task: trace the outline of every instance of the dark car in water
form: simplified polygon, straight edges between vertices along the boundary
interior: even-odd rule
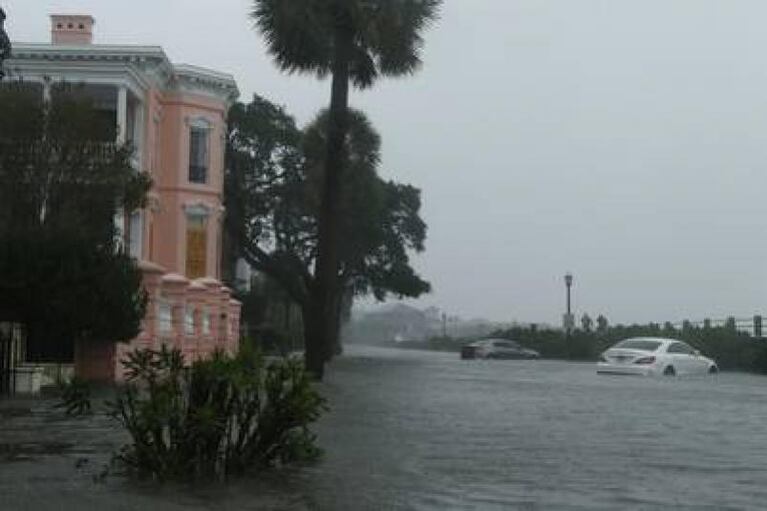
[[[537,359],[541,356],[537,351],[525,348],[515,341],[504,339],[485,339],[479,341],[473,342],[462,347],[461,354],[461,359]]]

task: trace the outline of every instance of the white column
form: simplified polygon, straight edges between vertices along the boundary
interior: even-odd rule
[[[127,139],[127,88],[123,85],[118,86],[117,103],[117,142],[121,144],[125,143]]]
[[[143,167],[144,139],[145,107],[144,103],[136,100],[134,120],[134,132],[133,136],[135,147],[135,152],[134,159],[137,171],[145,170]]]
[[[143,211],[137,210],[130,215],[130,232],[129,249],[130,255],[139,260],[143,259],[143,250],[144,218]]]
[[[123,144],[126,142],[127,114],[127,88],[122,85],[117,87],[117,110],[116,114],[117,120],[117,140],[118,144]],[[119,248],[124,247],[125,241],[125,212],[121,209],[117,209],[114,219]]]

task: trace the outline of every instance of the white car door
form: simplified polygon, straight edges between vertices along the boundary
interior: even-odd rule
[[[694,351],[690,346],[682,342],[678,341],[669,345],[667,351],[669,358],[675,369],[676,374],[688,374],[696,371],[695,364]]]
[[[698,350],[691,348],[694,351],[691,355],[692,359],[692,363],[694,372],[699,373],[703,373],[707,374],[709,370],[709,363],[708,359],[701,354]]]

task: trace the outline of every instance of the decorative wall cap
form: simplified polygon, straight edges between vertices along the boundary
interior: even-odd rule
[[[161,274],[166,273],[167,270],[163,267],[151,261],[142,260],[137,263],[137,267],[144,273],[150,273]]]
[[[189,291],[206,291],[207,287],[202,283],[198,280],[193,280],[195,281],[192,281],[188,288]]]
[[[167,284],[182,284],[186,285],[189,284],[189,280],[182,275],[175,273],[168,273],[162,277],[162,283]]]
[[[221,287],[222,283],[218,280],[212,277],[204,277],[202,278],[196,279],[195,283],[196,282],[197,282],[209,288],[212,287]]]

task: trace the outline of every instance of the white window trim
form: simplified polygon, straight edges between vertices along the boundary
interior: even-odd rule
[[[211,175],[210,175],[212,159],[211,148],[211,139],[213,135],[214,125],[212,121],[205,117],[198,116],[196,117],[186,117],[188,144],[189,148],[188,153],[189,160],[187,166],[187,180],[190,184],[201,185],[209,185],[211,180]],[[190,181],[188,171],[191,167],[192,133],[194,130],[203,131],[207,134],[205,138],[207,144],[206,153],[207,157],[205,182]]]

